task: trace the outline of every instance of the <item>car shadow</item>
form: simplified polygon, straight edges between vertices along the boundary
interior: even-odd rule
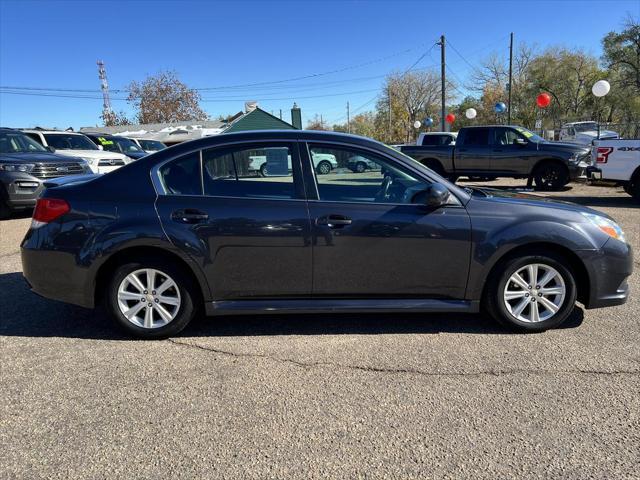
[[[387,313],[383,314],[301,314],[238,316],[197,317],[179,336],[230,337],[305,335],[350,335],[467,333],[472,334],[508,334],[508,330],[502,328],[484,314],[450,314]],[[100,309],[90,310],[42,298],[30,291],[21,273],[0,274],[0,336],[23,337],[50,337],[113,340],[132,340]],[[561,328],[576,328],[583,322],[584,312],[577,306]]]

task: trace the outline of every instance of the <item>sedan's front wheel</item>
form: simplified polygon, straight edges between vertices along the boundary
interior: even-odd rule
[[[508,260],[491,280],[487,292],[486,305],[489,312],[498,322],[521,331],[537,332],[556,327],[563,323],[573,310],[576,301],[577,291],[574,275],[567,263],[562,257],[550,252],[536,255],[529,255]]]
[[[196,313],[193,298],[194,286],[189,276],[168,262],[150,260],[124,264],[116,270],[109,285],[108,294],[108,307],[118,324],[131,334],[141,338],[164,338],[176,334],[186,327]]]

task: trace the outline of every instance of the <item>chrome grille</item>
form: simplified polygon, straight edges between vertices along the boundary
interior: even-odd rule
[[[75,162],[57,162],[55,163],[39,163],[35,165],[31,173],[34,176],[40,178],[53,178],[65,176],[85,173],[82,164]]]
[[[98,166],[121,166],[125,165],[125,162],[121,159],[101,159],[103,160],[99,160]]]

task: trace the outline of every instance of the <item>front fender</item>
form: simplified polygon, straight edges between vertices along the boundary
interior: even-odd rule
[[[586,224],[579,222],[573,222],[560,223],[549,219],[529,220],[517,220],[502,227],[494,228],[490,219],[472,217],[473,223],[471,261],[466,295],[466,299],[475,300],[480,299],[486,281],[493,267],[512,250],[527,245],[546,245],[559,247],[574,251],[597,251],[606,243],[606,238],[596,234],[588,229]]]

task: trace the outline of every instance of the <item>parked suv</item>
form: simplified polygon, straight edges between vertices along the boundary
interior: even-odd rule
[[[31,129],[24,129],[21,131],[45,147],[53,150],[58,154],[75,158],[79,157],[85,160],[90,167],[93,173],[108,173],[130,162],[128,157],[119,153],[103,151],[98,147],[84,135],[80,133],[55,130]]]
[[[284,130],[222,134],[180,144],[109,174],[81,183],[50,185],[38,201],[31,227],[21,245],[23,274],[35,293],[90,308],[105,304],[113,318],[131,334],[150,339],[178,334],[200,310],[210,315],[303,312],[477,312],[483,309],[500,322],[523,331],[540,331],[558,326],[570,316],[577,300],[588,309],[623,304],[628,296],[627,278],[632,272],[632,250],[619,226],[606,214],[574,204],[519,193],[461,188],[393,149],[366,138],[327,132]],[[340,168],[328,175],[318,175],[313,160],[316,153],[332,154],[336,159],[360,155],[379,166],[365,175]],[[247,168],[249,155],[257,150],[273,160],[277,175],[258,176]],[[293,169],[287,174],[287,157]]]
[[[136,143],[142,150],[149,154],[164,149],[168,147],[163,143],[157,140],[146,139],[131,137],[124,137]]]
[[[147,155],[147,153],[136,143],[128,138],[114,135],[108,135],[89,133],[84,134],[98,146],[102,147],[105,151],[117,153],[125,155],[133,160],[137,160]]]
[[[48,179],[64,176],[91,173],[89,166],[83,159],[59,155],[53,153],[20,131],[7,128],[0,128],[0,219],[7,218],[13,210],[31,208],[36,204],[36,200],[43,189],[43,182]]]

